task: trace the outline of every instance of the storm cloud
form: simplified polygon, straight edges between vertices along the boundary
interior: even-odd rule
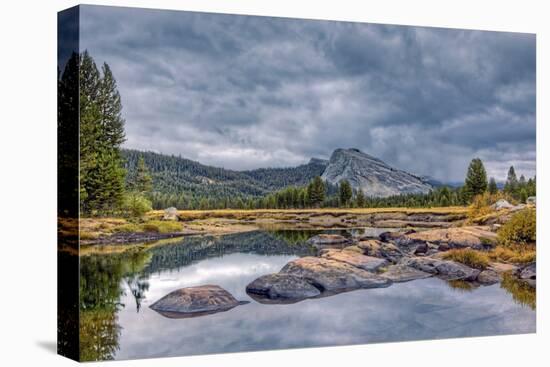
[[[445,181],[462,181],[470,159],[480,156],[490,175],[502,181],[509,166],[514,165],[519,173],[529,177],[535,175],[536,127],[535,104],[536,56],[535,35],[527,34],[260,17],[91,6],[81,6],[81,50],[87,49],[98,63],[108,62],[117,80],[123,101],[127,136],[126,147],[178,155],[207,164],[240,170],[261,167],[293,166],[307,162],[311,157],[328,158],[334,149],[356,147],[401,169]]]

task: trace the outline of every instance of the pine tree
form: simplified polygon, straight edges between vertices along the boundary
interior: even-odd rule
[[[492,176],[489,181],[488,187],[488,191],[489,193],[494,195],[495,194],[498,192],[498,188],[495,180]]]
[[[517,196],[518,186],[518,182],[514,167],[512,165],[509,169],[506,182],[504,188],[504,192],[505,192],[513,196]]]
[[[365,206],[365,197],[363,192],[360,188],[357,192],[356,197],[356,201],[357,207],[362,208]]]
[[[141,155],[138,160],[136,171],[136,176],[134,185],[134,189],[138,192],[142,194],[147,194],[151,192],[152,188],[152,178],[149,169],[146,165],[144,160]]]
[[[341,182],[340,180],[339,191],[339,197],[340,205],[343,206],[347,206],[352,196],[352,188],[348,180],[342,180]]]
[[[99,214],[110,213],[122,205],[124,192],[125,172],[120,151],[120,147],[124,140],[124,121],[121,116],[122,107],[119,93],[116,86],[116,82],[107,63],[102,67],[103,77],[92,58],[86,50],[80,57],[80,73],[79,77],[80,89],[80,193],[81,211],[87,214]]]
[[[320,176],[316,176],[310,183],[307,188],[307,200],[309,204],[314,207],[318,207],[322,204],[325,199],[325,192],[326,188],[324,183]]]
[[[484,193],[487,189],[487,178],[486,171],[482,162],[479,158],[474,158],[471,162],[468,168],[466,179],[465,178],[464,192],[468,200],[470,201],[477,195]]]

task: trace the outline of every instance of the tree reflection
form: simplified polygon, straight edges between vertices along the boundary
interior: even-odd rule
[[[126,305],[121,303],[120,299],[124,292],[123,284],[127,285],[135,299],[137,312],[149,286],[147,278],[140,275],[143,269],[150,260],[151,256],[149,252],[137,250],[138,251],[129,251],[119,254],[85,256],[81,258],[80,277],[80,359],[83,361],[112,360],[119,348],[118,340],[121,330],[117,320],[117,311]]]

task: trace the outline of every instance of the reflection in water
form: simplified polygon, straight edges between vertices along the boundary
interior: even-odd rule
[[[180,242],[114,255],[86,256],[81,259],[81,354],[83,360],[122,359],[303,347],[471,336],[534,332],[536,316],[532,310],[516,303],[497,285],[456,292],[463,286],[433,278],[392,285],[388,288],[362,290],[285,305],[262,305],[246,295],[245,286],[259,276],[279,271],[287,262],[297,257],[313,254],[314,250],[302,241],[312,233],[267,232],[260,231],[219,237],[204,237],[184,238]],[[216,284],[230,292],[236,299],[252,301],[228,311],[200,317],[176,320],[166,318],[147,307],[175,289],[205,284]]]
[[[472,283],[473,282],[469,282],[462,280],[448,280],[447,283],[449,287],[458,291],[465,292],[470,292],[474,290],[474,289],[478,287],[479,286]]]
[[[529,306],[532,310],[536,310],[536,289],[521,281],[509,274],[504,274],[503,280],[501,283],[501,287],[511,294],[514,300],[520,305]]]

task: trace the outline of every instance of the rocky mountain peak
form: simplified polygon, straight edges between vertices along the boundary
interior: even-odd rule
[[[344,149],[340,148],[334,151],[324,172],[322,178],[332,184],[337,184],[344,179],[349,181],[352,187],[356,190],[362,190],[366,196],[377,197],[385,197],[395,195],[415,193],[426,193],[433,189],[431,185],[415,175],[406,172],[392,167],[381,160],[365,153],[355,148]]]

